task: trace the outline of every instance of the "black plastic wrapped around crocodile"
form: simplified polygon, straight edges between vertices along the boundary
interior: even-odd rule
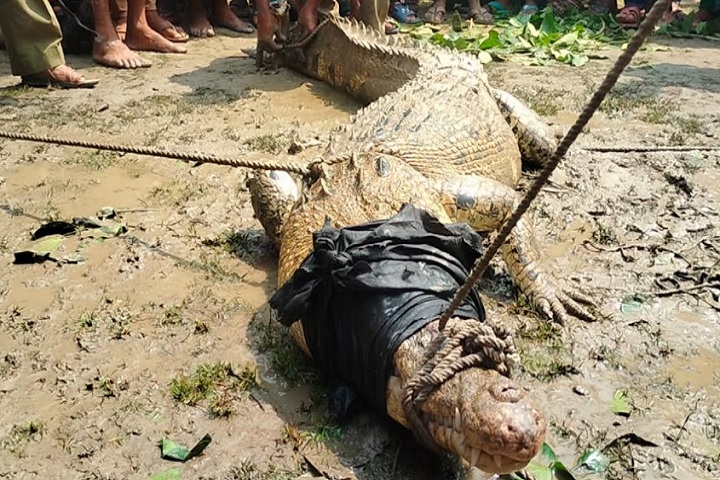
[[[465,281],[474,262],[482,253],[482,238],[465,224],[445,225],[425,212],[407,204],[393,218],[337,230],[327,220],[325,226],[313,235],[314,249],[290,279],[270,299],[270,306],[278,312],[282,323],[288,326],[298,319],[302,321],[305,339],[318,368],[332,379],[343,381],[382,412],[386,407],[386,388],[394,353],[400,344],[443,313],[456,291]],[[453,316],[484,321],[485,313],[478,292],[474,290]]]

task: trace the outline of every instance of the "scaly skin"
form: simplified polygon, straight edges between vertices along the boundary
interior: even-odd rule
[[[310,186],[305,198],[293,204],[287,174],[257,172],[249,184],[257,218],[280,246],[278,284],[283,285],[312,250],[312,233],[320,229],[328,216],[338,229],[396,215],[404,203],[410,203],[444,222],[466,222],[479,231],[494,231],[505,221],[519,201],[515,188],[521,176],[521,157],[543,163],[554,149],[554,140],[538,117],[513,96],[489,86],[481,64],[473,57],[431,47],[419,47],[407,41],[388,40],[355,24],[334,18],[323,26],[301,54],[294,50],[283,56],[286,65],[345,91],[369,105],[358,113],[351,124],[337,131],[332,146],[337,155],[355,153],[355,161],[328,167],[324,178]],[[494,371],[475,368],[461,372],[440,386],[421,406],[420,414],[437,445],[466,459],[470,464],[492,473],[505,473],[522,468],[535,456],[545,438],[546,425],[543,417],[514,383]],[[583,318],[593,318],[572,299],[586,300],[578,295],[561,291],[554,277],[542,268],[527,215],[518,224],[500,252],[516,284],[546,316],[564,322],[568,312]],[[387,384],[387,413],[396,421],[412,429],[400,405],[405,385],[425,359],[428,343],[438,329],[434,322],[400,345],[393,358],[394,371]],[[309,355],[300,321],[290,325],[295,341]]]
[[[338,228],[392,216],[407,202],[427,211],[445,223],[452,222],[451,216],[483,230],[495,224],[491,217],[503,217],[504,202],[486,203],[484,195],[496,199],[504,197],[512,198],[513,190],[493,180],[475,176],[458,177],[454,180],[432,180],[422,175],[399,158],[377,153],[370,149],[359,155],[353,163],[340,164],[329,169],[326,180],[312,185],[305,200],[299,201],[290,209],[294,195],[288,191],[289,176],[280,172],[257,172],[249,182],[255,213],[268,233],[280,244],[278,284],[283,285],[292,275],[312,249],[312,232],[319,230],[328,216]],[[440,386],[421,406],[421,416],[438,446],[462,457],[472,465],[492,473],[507,473],[524,467],[535,455],[544,441],[546,430],[545,420],[515,383],[492,370],[473,368],[461,372]],[[437,322],[433,322],[400,345],[393,358],[394,373],[389,379],[387,389],[387,412],[392,418],[406,427],[412,429],[403,412],[401,400],[405,385],[422,365],[430,341],[437,332]],[[301,322],[291,324],[292,336],[308,356],[312,356],[305,342]],[[276,222],[282,218],[279,230]]]

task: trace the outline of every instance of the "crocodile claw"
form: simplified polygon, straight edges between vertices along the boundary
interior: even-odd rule
[[[598,319],[581,304],[597,307],[593,300],[587,296],[574,290],[570,290],[564,291],[559,288],[555,288],[551,294],[545,293],[544,294],[536,293],[532,295],[532,300],[538,310],[549,319],[561,325],[565,325],[568,321],[568,315],[572,315],[584,321],[593,322]]]

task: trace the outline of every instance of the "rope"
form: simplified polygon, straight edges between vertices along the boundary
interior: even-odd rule
[[[448,320],[466,297],[485,270],[494,256],[505,242],[512,230],[537,196],[571,146],[580,134],[624,70],[647,38],[652,32],[655,25],[669,5],[671,0],[658,0],[653,6],[622,54],[618,58],[601,85],[586,106],[574,124],[563,139],[552,157],[536,179],[518,206],[504,225],[482,257],[474,265],[465,283],[458,291],[445,312],[440,319],[440,330],[443,330]]]
[[[447,326],[447,338],[439,335],[429,349],[434,355],[407,383],[402,402],[404,414],[413,426],[413,430],[420,441],[428,447],[435,448],[436,442],[428,430],[427,422],[423,421],[416,406],[421,403],[438,387],[463,370],[474,367],[492,368],[502,375],[510,377],[512,368],[519,363],[519,356],[510,332],[505,326],[490,321],[482,322],[470,320],[452,319]]]
[[[203,154],[169,151],[152,147],[146,147],[77,140],[40,135],[10,132],[0,130],[0,138],[48,143],[52,144],[101,150],[159,157],[172,159],[237,167],[243,167],[262,170],[282,170],[306,176],[312,174],[314,166],[320,163],[316,161],[309,164],[302,164],[295,162],[275,160],[232,159]],[[340,157],[336,159],[328,160],[327,164],[339,163],[345,157]]]
[[[679,152],[702,151],[720,151],[720,146],[693,146],[649,146],[605,147],[601,146],[595,147],[584,147],[583,150],[601,153],[628,153],[632,152],[641,153],[664,152]]]
[[[635,34],[581,114],[576,122],[563,139],[550,160],[482,257],[477,260],[463,286],[459,289],[438,323],[439,333],[432,343],[437,346],[433,355],[425,364],[407,383],[402,400],[403,410],[419,440],[429,446],[437,445],[428,428],[427,423],[422,420],[419,406],[434,390],[462,370],[475,367],[494,368],[501,374],[509,374],[511,360],[517,357],[511,338],[504,327],[486,322],[448,322],[455,311],[464,300],[510,233],[542,188],[624,70],[651,32],[664,11],[668,8],[671,0],[658,0],[651,9]]]
[[[313,31],[311,32],[304,38],[295,43],[283,45],[281,51],[285,51],[289,49],[299,49],[303,48],[309,44],[315,37],[324,25],[326,25],[330,21],[329,17],[321,21]]]

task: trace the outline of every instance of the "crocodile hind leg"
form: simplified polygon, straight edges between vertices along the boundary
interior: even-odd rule
[[[509,93],[490,87],[489,89],[495,100],[503,116],[511,128],[517,139],[519,148],[524,161],[537,166],[544,166],[554,154],[557,144],[555,137],[546,123],[533,111],[520,100]]]
[[[579,318],[590,321],[596,320],[580,303],[594,305],[592,300],[577,292],[561,290],[556,278],[542,266],[540,251],[536,246],[533,232],[527,214],[517,224],[501,249],[501,254],[511,276],[518,287],[542,313],[559,323],[565,323],[569,313]],[[458,176],[434,181],[432,185],[439,191],[444,208],[450,217],[456,221],[466,223],[476,230],[485,232],[498,230],[513,211],[519,203],[519,196],[513,188],[491,179],[478,176]]]
[[[295,204],[300,198],[300,194],[294,179],[285,171],[255,171],[247,181],[247,186],[250,192],[252,206],[256,216],[266,232],[279,250],[280,244],[279,235],[284,222]]]

